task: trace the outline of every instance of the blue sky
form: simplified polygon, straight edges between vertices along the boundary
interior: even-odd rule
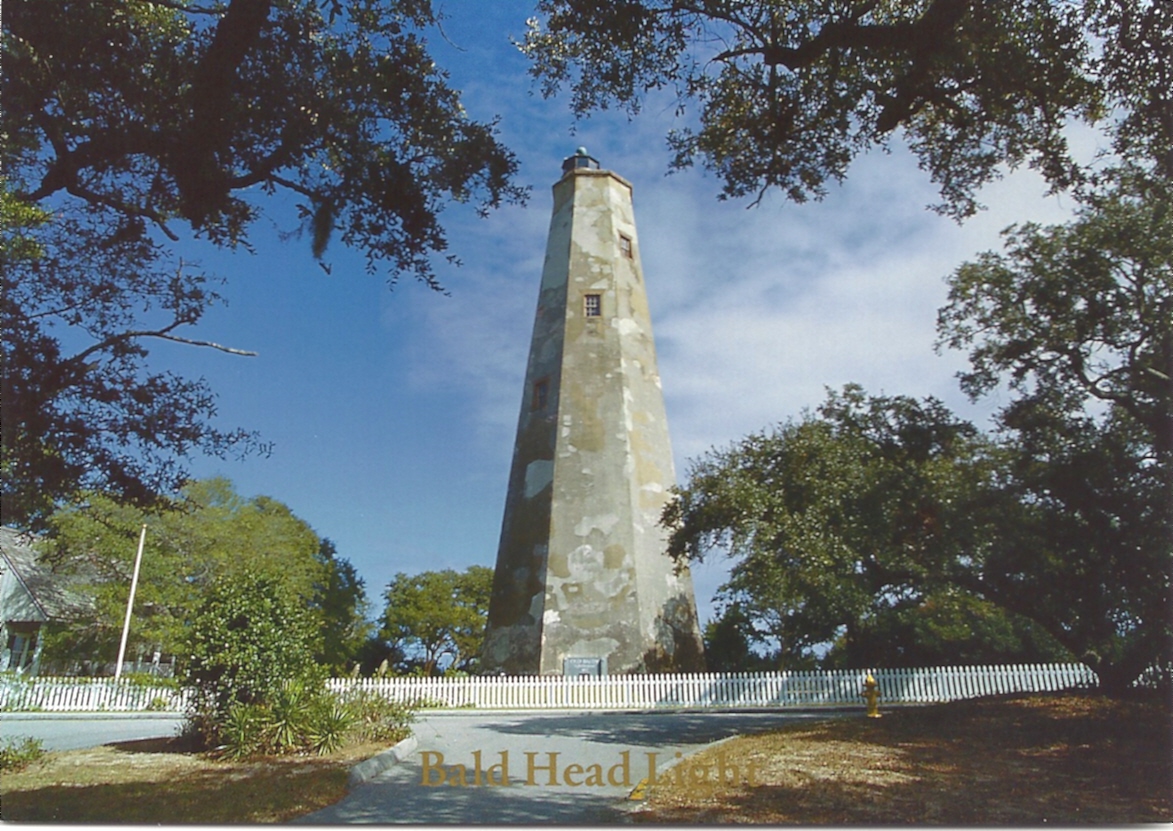
[[[758,207],[718,199],[719,181],[699,170],[669,175],[664,135],[674,122],[670,100],[653,100],[635,120],[607,112],[575,125],[564,99],[542,100],[526,74],[527,63],[509,41],[522,35],[531,3],[446,0],[445,38],[431,38],[434,56],[463,94],[465,107],[478,120],[500,117],[500,135],[521,161],[520,182],[533,186],[528,206],[505,208],[481,220],[466,206],[444,212],[451,248],[463,267],[436,266],[447,297],[405,278],[392,292],[383,277],[365,274],[361,259],[336,246],[328,251],[333,273],[326,275],[310,257],[308,239],[283,241],[279,233],[296,225],[287,207],[276,203],[252,233],[254,252],[222,253],[190,242],[179,249],[185,258],[226,279],[227,307],[212,310],[193,336],[259,352],[252,359],[165,344],[152,348],[152,365],[207,378],[218,395],[219,425],[257,430],[275,446],[271,457],[236,462],[199,458],[191,468],[195,476],[226,475],[243,495],[267,494],[287,504],[358,568],[377,614],[383,588],[395,573],[494,564],[551,203],[550,187],[560,174],[560,161],[579,145],[633,183],[637,224],[679,481],[685,478],[689,459],[821,403],[825,388],[858,381],[871,393],[934,395],[979,422],[993,408],[969,406],[954,381],[965,356],[933,353],[935,312],[945,301],[944,277],[963,261],[998,245],[998,231],[1015,221],[1062,222],[1071,201],[1043,198],[1045,187],[1033,173],[1016,173],[982,192],[989,210],[960,226],[927,210],[937,193],[904,150],[870,154],[854,164],[846,184],[819,203],[796,205],[771,196]],[[693,571],[698,603],[705,620],[727,564],[717,560]]]

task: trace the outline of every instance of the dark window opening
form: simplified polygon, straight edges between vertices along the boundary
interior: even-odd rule
[[[544,409],[548,402],[549,392],[549,383],[547,379],[542,379],[534,384],[531,406],[535,410]]]
[[[584,300],[585,317],[601,317],[601,295],[597,294],[586,294]]]
[[[619,246],[622,256],[628,259],[633,259],[633,247],[631,237],[621,233],[619,235]]]

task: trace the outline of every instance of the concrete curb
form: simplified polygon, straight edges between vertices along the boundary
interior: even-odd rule
[[[348,779],[348,788],[352,788],[365,783],[402,761],[415,751],[417,744],[417,738],[413,735],[401,741],[391,748],[376,755],[352,767]]]

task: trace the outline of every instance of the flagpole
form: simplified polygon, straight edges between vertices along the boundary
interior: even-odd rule
[[[125,619],[114,677],[115,681],[119,680],[125,655],[134,599],[136,591],[147,528],[144,522],[141,532],[134,567],[132,580]]]

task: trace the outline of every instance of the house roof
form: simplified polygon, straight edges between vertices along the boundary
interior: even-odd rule
[[[34,545],[39,538],[35,535],[5,526],[0,526],[0,565],[3,571],[11,571],[27,592],[32,601],[45,618],[51,620],[70,619],[92,607],[92,600],[72,588],[77,579],[69,575],[56,574],[41,562]],[[8,618],[8,613],[4,613],[3,617]]]

